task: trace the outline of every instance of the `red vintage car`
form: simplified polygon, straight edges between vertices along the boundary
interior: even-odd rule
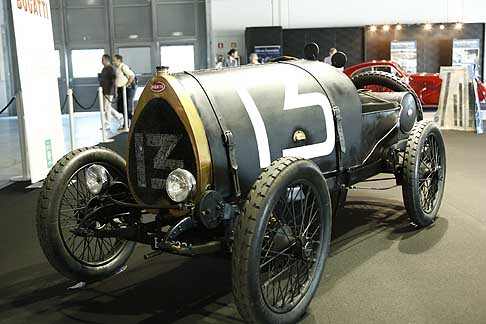
[[[419,96],[423,106],[437,106],[439,102],[442,81],[439,76],[439,73],[407,73],[397,62],[389,60],[373,60],[370,61],[351,66],[345,69],[344,72],[351,78],[361,73],[371,71],[383,71],[391,73],[402,79],[406,80]],[[480,101],[486,101],[486,86],[477,78],[478,86],[478,93]],[[376,91],[380,89],[372,89]]]

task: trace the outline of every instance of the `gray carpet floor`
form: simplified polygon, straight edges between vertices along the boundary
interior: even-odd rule
[[[400,188],[379,192],[365,190],[351,192],[345,207],[334,220],[331,253],[318,291],[302,323],[425,323],[486,323],[486,214],[483,209],[486,198],[486,136],[450,131],[445,133],[447,152],[447,170],[446,189],[439,217],[433,226],[419,230],[411,229],[402,201]],[[0,250],[0,323],[242,323],[231,296],[229,260],[218,256],[193,258],[165,255],[146,261],[142,257],[149,249],[140,245],[130,260],[126,271],[112,278],[73,292],[66,289],[73,283],[60,276],[47,264],[38,245],[34,222],[35,206],[38,190],[26,191],[21,183],[0,191],[0,227],[2,231]]]

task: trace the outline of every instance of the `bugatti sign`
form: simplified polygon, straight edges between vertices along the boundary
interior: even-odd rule
[[[28,157],[31,181],[35,182],[44,179],[52,164],[64,154],[64,141],[60,108],[55,55],[52,26],[49,1],[43,1],[35,0],[25,1],[12,0],[12,11],[15,35],[20,81],[22,92],[22,107],[19,114],[24,116],[26,145]]]
[[[164,83],[160,81],[158,81],[153,84],[152,84],[151,88],[152,92],[156,92],[157,93],[162,92],[164,91],[166,87]]]

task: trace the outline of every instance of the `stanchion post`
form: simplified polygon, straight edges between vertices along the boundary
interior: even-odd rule
[[[98,90],[98,98],[100,113],[101,124],[102,138],[102,142],[104,142],[106,138],[105,131],[105,119],[103,101],[103,96],[102,87],[98,87],[97,92]]]
[[[101,123],[102,139],[101,143],[106,143],[111,142],[114,140],[112,139],[107,139],[106,137],[105,122],[104,103],[104,98],[103,91],[102,87],[98,87],[98,98],[100,110]]]
[[[130,131],[129,130],[128,123],[129,123],[128,116],[128,110],[127,97],[126,86],[124,86],[123,89],[123,99],[124,117],[124,127],[123,131],[126,132]]]
[[[72,89],[68,89],[67,93],[68,99],[68,106],[69,118],[70,136],[70,140],[71,150],[72,152],[75,148],[75,134],[74,113],[73,93]]]

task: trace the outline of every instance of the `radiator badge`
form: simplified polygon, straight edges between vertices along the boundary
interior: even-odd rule
[[[164,83],[161,81],[157,81],[153,83],[151,87],[152,92],[154,92],[159,93],[164,91],[166,87],[165,83]]]

